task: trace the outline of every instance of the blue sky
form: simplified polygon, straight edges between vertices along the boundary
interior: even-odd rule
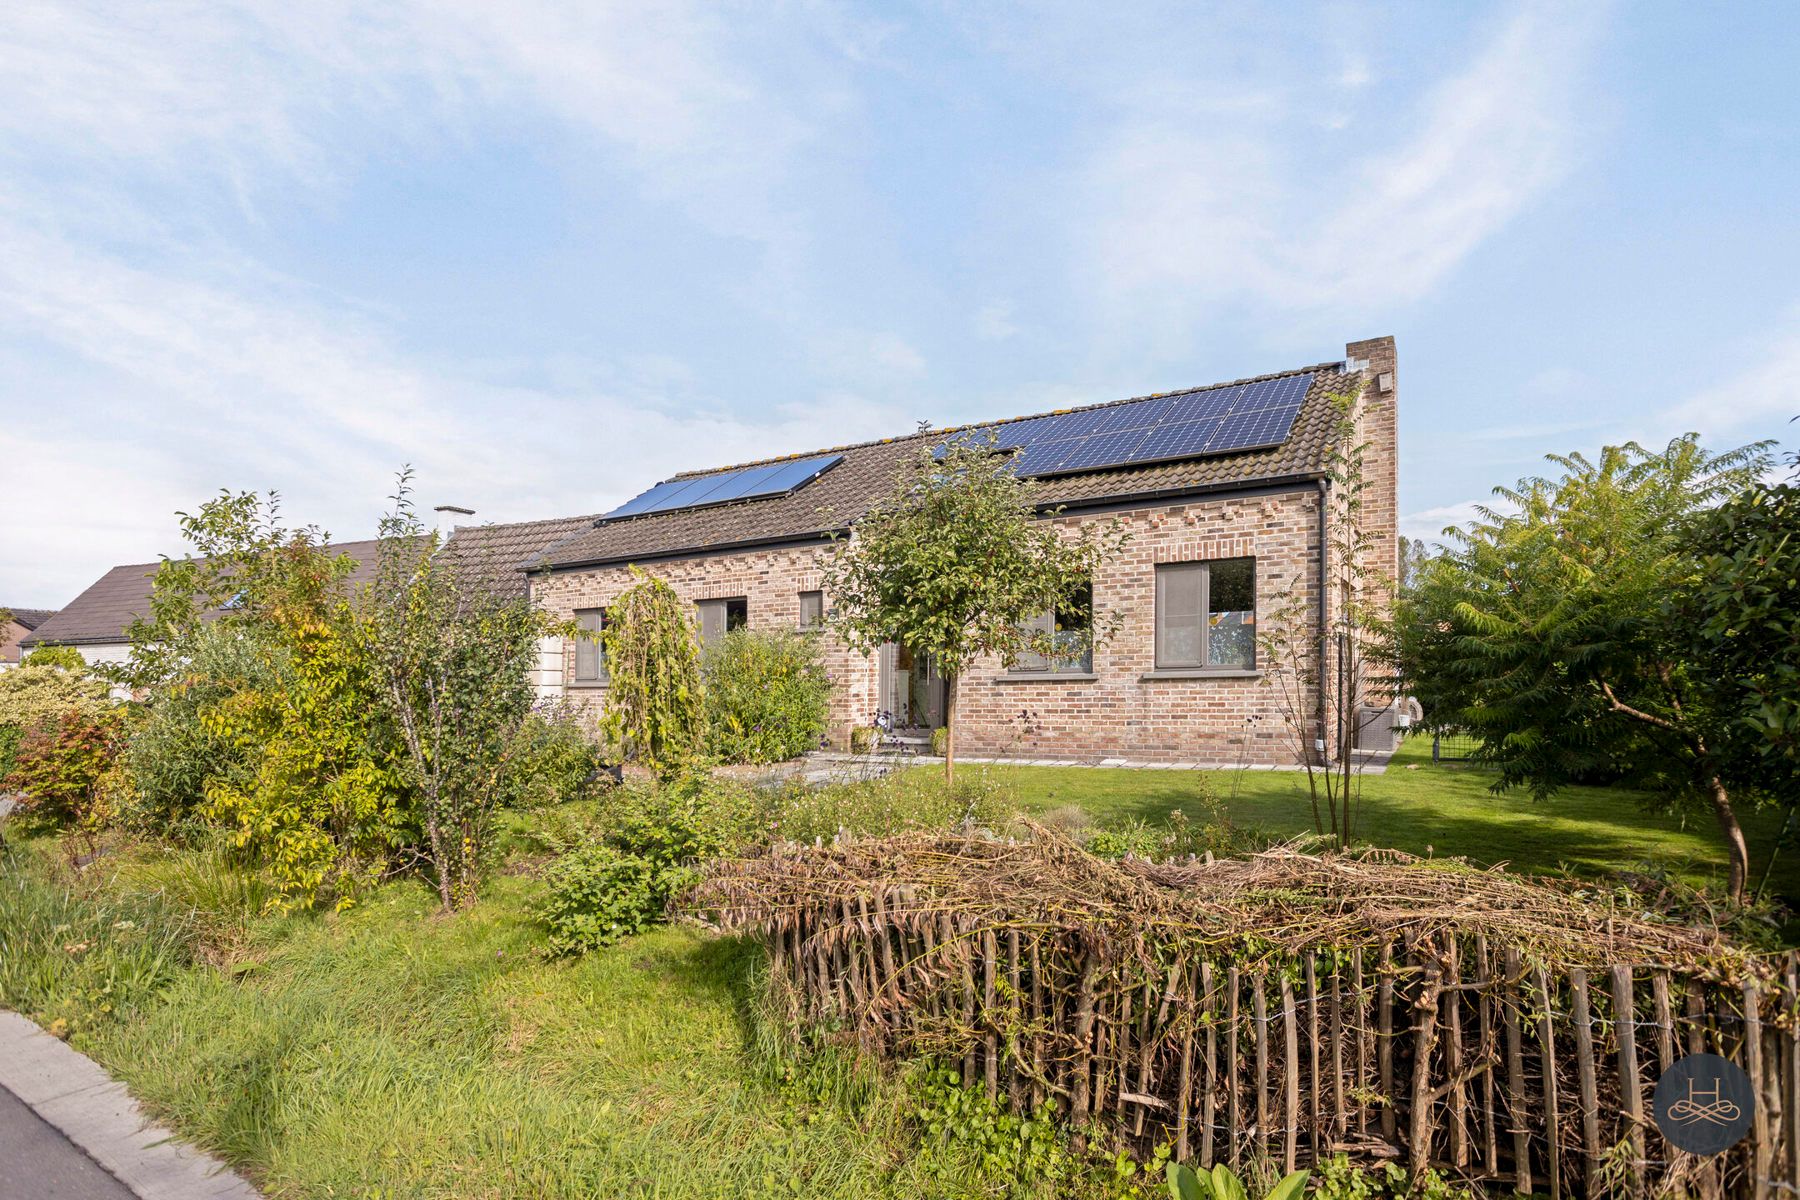
[[[424,503],[459,503],[494,521],[602,511],[673,472],[949,423],[1207,383],[1341,357],[1345,341],[1392,332],[1400,341],[1403,511],[1408,532],[1428,534],[1555,452],[1699,429],[1716,446],[1792,434],[1800,403],[1800,25],[1786,6],[1597,5],[937,6],[555,4],[551,0],[70,4],[12,0],[0,41],[0,604],[59,605],[110,565],[180,552],[174,514],[223,487],[280,490],[289,518],[368,537],[400,464],[415,465]]]

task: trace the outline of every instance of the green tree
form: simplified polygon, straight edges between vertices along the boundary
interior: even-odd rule
[[[427,531],[412,507],[409,470],[401,472],[392,512],[382,520],[377,581],[357,599],[355,624],[386,718],[399,733],[398,772],[418,797],[420,818],[442,905],[447,909],[473,904],[492,841],[496,808],[509,791],[504,776],[514,752],[522,748],[534,694],[528,673],[540,636],[565,631],[524,598],[513,597],[454,558],[439,555],[439,536]]]
[[[603,638],[609,685],[603,729],[621,754],[641,762],[662,775],[672,774],[693,758],[705,735],[705,716],[698,651],[689,608],[666,581],[646,574],[634,566],[630,569],[635,582],[609,606]]]
[[[1028,651],[1054,657],[1070,654],[1069,638],[1025,629],[1025,622],[1047,611],[1060,611],[1090,647],[1117,629],[1117,615],[1097,618],[1086,590],[1095,568],[1122,548],[1127,538],[1116,520],[1075,524],[1056,521],[1062,510],[1042,503],[1040,484],[1015,475],[1010,455],[1001,454],[991,439],[957,438],[938,448],[925,444],[906,464],[890,494],[878,501],[854,524],[849,541],[823,565],[825,589],[832,599],[831,622],[851,646],[872,653],[891,641],[932,657],[945,679],[946,780],[954,780],[958,691],[963,674],[979,659],[993,655],[1009,667]]]
[[[1748,871],[1748,852],[1734,801],[1732,755],[1719,740],[1721,692],[1694,662],[1691,633],[1670,617],[1667,601],[1696,576],[1697,564],[1683,533],[1696,516],[1750,488],[1770,463],[1766,443],[1713,456],[1689,434],[1652,453],[1634,443],[1604,449],[1596,462],[1578,455],[1551,457],[1565,472],[1557,478],[1530,478],[1496,493],[1508,502],[1503,511],[1487,507],[1466,529],[1447,531],[1453,543],[1445,553],[1421,564],[1396,631],[1401,670],[1433,725],[1463,727],[1481,740],[1478,756],[1500,768],[1496,789],[1524,786],[1541,799],[1568,784],[1609,777],[1644,788],[1668,804],[1696,803],[1712,811],[1729,857],[1728,891],[1741,899]]]
[[[1713,735],[1734,776],[1793,807],[1800,799],[1800,484],[1758,484],[1699,514],[1685,533],[1685,553],[1696,569],[1670,602],[1675,627],[1689,634],[1696,665],[1715,690],[1714,711],[1721,723]]]

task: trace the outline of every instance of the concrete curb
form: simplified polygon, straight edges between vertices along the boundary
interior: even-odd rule
[[[148,1119],[123,1085],[112,1079],[100,1066],[16,1013],[0,1011],[0,1086],[8,1090],[142,1200],[261,1200],[260,1194],[218,1160],[178,1141],[173,1133]]]

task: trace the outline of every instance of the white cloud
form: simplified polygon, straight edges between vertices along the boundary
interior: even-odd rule
[[[1092,229],[1084,271],[1118,323],[1145,321],[1175,335],[1203,317],[1246,303],[1287,313],[1359,314],[1424,295],[1565,175],[1577,155],[1581,66],[1598,19],[1542,4],[1518,12],[1468,61],[1423,94],[1397,140],[1345,158],[1305,153],[1303,139],[1289,138],[1295,122],[1332,122],[1286,96],[1249,95],[1247,101],[1195,103],[1193,95],[1135,86],[1084,173],[1080,225]]]

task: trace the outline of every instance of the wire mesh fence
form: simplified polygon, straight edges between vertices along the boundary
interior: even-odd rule
[[[1480,745],[1480,740],[1471,735],[1453,730],[1437,732],[1433,736],[1432,758],[1434,762],[1445,762],[1468,761],[1474,759],[1476,751]]]

